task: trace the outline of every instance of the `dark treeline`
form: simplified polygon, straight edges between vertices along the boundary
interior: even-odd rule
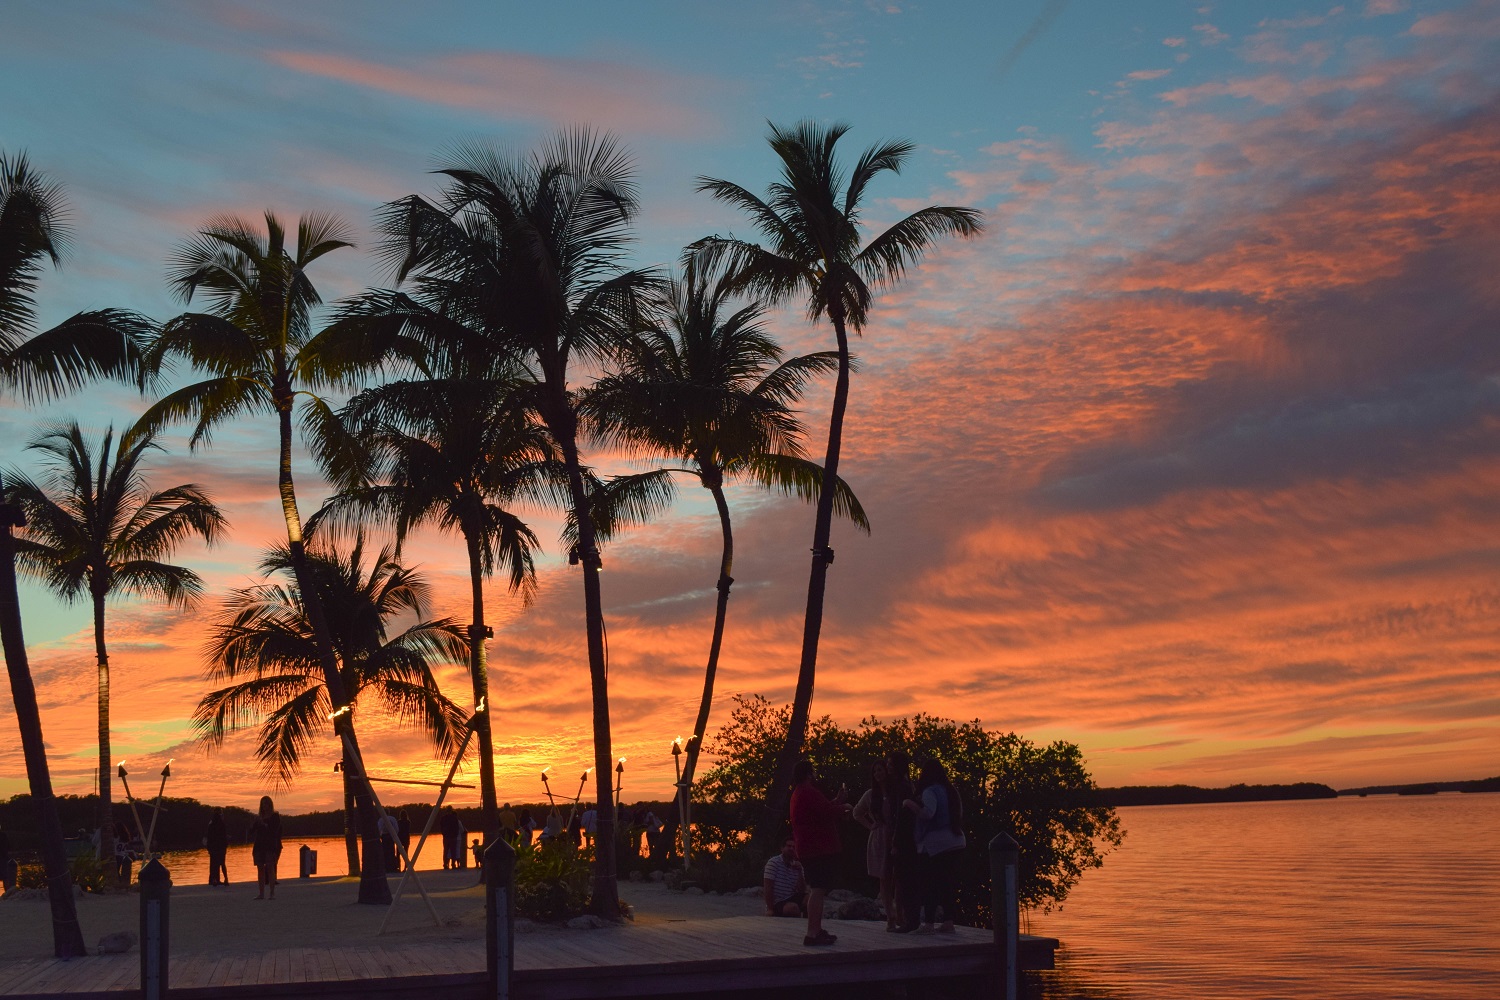
[[[191,798],[164,797],[154,836],[153,848],[167,851],[199,849],[214,806]],[[36,812],[29,794],[20,794],[0,803],[0,826],[9,834],[14,850],[30,853],[38,848]],[[343,810],[328,810],[282,815],[284,838],[336,837],[345,835]],[[98,797],[66,795],[56,797],[64,831],[70,837],[93,834]],[[252,810],[236,806],[223,806],[231,844],[245,843],[254,817]],[[429,802],[386,803],[386,810],[393,816],[405,809],[413,826],[413,837],[419,834],[433,805]],[[453,807],[467,830],[479,836],[483,826],[482,806],[457,806]],[[547,803],[512,803],[516,814],[529,808],[540,829],[550,808]],[[116,802],[113,807],[113,818],[135,831],[135,821],[128,804]],[[626,806],[631,813],[637,808],[652,809],[665,818],[671,806],[667,801],[643,801]],[[151,824],[151,799],[137,804],[143,826]],[[572,802],[559,802],[559,808],[566,818]]]
[[[1127,786],[1098,789],[1091,798],[1099,804],[1115,807],[1130,806],[1292,800],[1335,798],[1340,793],[1331,787],[1320,783],[1300,782],[1291,784],[1236,784],[1223,788],[1206,788],[1182,784],[1163,786]]]
[[[1399,794],[1403,795],[1426,794],[1434,794],[1440,792],[1493,792],[1500,791],[1500,775],[1483,779],[1390,785],[1379,785],[1345,789],[1339,789],[1338,795]]]

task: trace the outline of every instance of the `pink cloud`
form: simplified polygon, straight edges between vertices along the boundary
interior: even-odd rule
[[[544,57],[528,53],[492,51],[463,52],[421,60],[379,62],[325,52],[278,50],[266,53],[272,62],[294,71],[424,102],[481,113],[487,116],[562,125],[584,121],[625,132],[681,137],[700,135],[713,129],[713,118],[694,102],[682,100],[682,94],[699,94],[713,86],[709,81],[684,79],[653,70],[590,60]]]

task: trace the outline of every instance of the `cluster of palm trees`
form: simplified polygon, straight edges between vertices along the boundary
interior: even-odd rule
[[[199,380],[161,396],[114,446],[109,435],[97,459],[76,427],[50,431],[36,444],[59,462],[49,482],[6,481],[34,524],[21,544],[20,563],[66,595],[94,597],[99,648],[101,762],[109,766],[103,600],[113,589],[186,602],[202,589],[192,572],[159,562],[190,534],[212,543],[225,526],[210,498],[195,485],[150,494],[136,468],[161,428],[186,420],[197,448],[226,420],[274,414],[279,430],[278,486],[288,539],[262,566],[288,580],[234,592],[211,631],[212,676],[228,683],[203,699],[195,721],[211,745],[247,723],[261,726],[260,761],[272,777],[289,781],[308,742],[331,720],[345,748],[346,800],[375,859],[373,800],[361,770],[353,704],[365,689],[429,732],[439,753],[451,756],[465,724],[476,729],[486,834],[496,829],[492,730],[504,708],[488,699],[484,586],[496,576],[523,602],[534,592],[538,539],[522,515],[547,506],[567,513],[563,542],[582,576],[601,844],[613,843],[612,749],[599,549],[625,528],[663,513],[682,475],[710,492],[724,533],[712,638],[683,781],[690,787],[710,715],[732,581],[733,539],[725,482],[745,480],[817,503],[808,604],[791,731],[768,802],[774,818],[807,727],[834,513],[869,531],[866,513],[837,472],[852,361],[848,332],[862,330],[874,291],[894,283],[941,235],[976,235],[981,217],[969,208],[927,207],[865,242],[860,218],[868,184],[883,171],[898,171],[912,144],[887,141],[863,152],[846,174],[835,153],[846,128],[803,122],[768,134],[783,171],[763,199],[728,181],[702,178],[699,189],[748,213],[764,242],[712,236],[687,247],[677,276],[627,266],[637,203],[629,158],[613,138],[584,129],[561,132],[529,153],[509,155],[476,143],[451,150],[436,197],[408,196],[380,209],[376,251],[394,286],[338,303],[319,329],[314,264],[352,242],[343,224],[327,215],[303,216],[293,235],[269,212],[263,227],[233,218],[213,219],[170,258],[170,282],[190,311],[156,327],[127,312],[79,317],[75,351],[29,369],[8,359],[53,334],[8,337],[0,377],[30,393],[55,392],[96,376],[133,374],[146,392],[186,370]],[[469,559],[472,605],[469,625],[426,618],[424,584],[398,561],[400,543],[422,525],[458,535]],[[765,329],[766,309],[799,297],[834,329],[837,350],[789,358]],[[821,466],[807,457],[797,408],[812,379],[836,375],[827,450]],[[294,421],[336,495],[304,524],[293,483]],[[584,460],[591,445],[653,460],[649,472],[604,478]],[[432,674],[441,661],[467,662],[476,713],[443,696]],[[596,851],[592,906],[606,917],[618,914],[614,851]],[[380,865],[362,865],[361,902],[389,899]],[[364,569],[365,532],[379,528],[395,539]],[[385,627],[400,613],[421,620],[395,637]],[[347,552],[323,536],[356,539]]]

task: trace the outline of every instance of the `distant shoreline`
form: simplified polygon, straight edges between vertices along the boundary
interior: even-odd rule
[[[1337,790],[1325,784],[1309,782],[1286,784],[1237,784],[1221,788],[1210,788],[1181,784],[1165,786],[1124,786],[1098,789],[1091,797],[1091,803],[1113,807],[1300,800],[1389,794],[1404,795],[1426,795],[1441,792],[1500,792],[1500,777],[1473,780],[1382,785]]]

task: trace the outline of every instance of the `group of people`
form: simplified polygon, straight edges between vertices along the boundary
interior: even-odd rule
[[[953,933],[960,862],[967,844],[962,825],[963,804],[942,763],[933,758],[920,761],[917,780],[911,781],[911,757],[899,749],[871,765],[871,786],[852,807],[846,786],[831,798],[818,789],[812,761],[797,761],[791,803],[792,836],[764,867],[762,889],[767,915],[807,918],[806,946],[832,945],[837,937],[822,928],[823,900],[835,883],[842,846],[839,823],[850,815],[868,830],[866,870],[877,882],[890,933]]]
[[[586,803],[581,811],[574,807],[565,821],[560,810],[554,805],[542,824],[538,824],[529,809],[523,808],[518,816],[509,803],[505,803],[498,816],[502,835],[512,846],[531,845],[540,828],[539,842],[566,840],[578,849],[593,844],[597,831],[598,813],[593,803]]]

